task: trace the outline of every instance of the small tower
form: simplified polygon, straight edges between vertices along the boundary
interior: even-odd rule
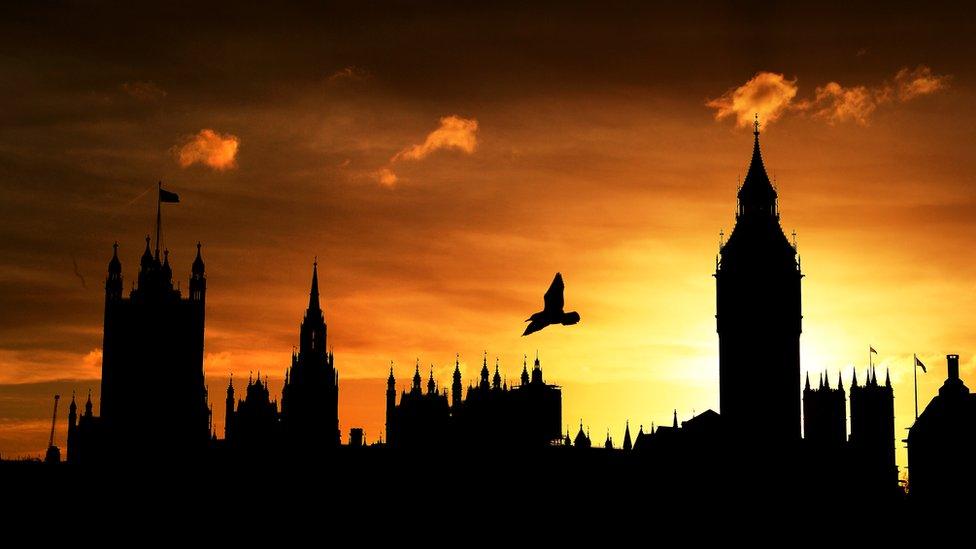
[[[456,355],[455,369],[453,373],[452,388],[451,396],[452,398],[452,409],[457,410],[461,403],[462,399],[462,392],[461,373],[459,367],[459,355]]]
[[[191,275],[189,285],[189,300],[202,303],[205,301],[206,289],[205,267],[201,254],[201,243],[197,242],[197,253],[191,268]]]
[[[233,429],[234,407],[235,402],[234,398],[233,375],[231,374],[226,392],[225,409],[224,436],[227,441],[233,438]]]
[[[116,301],[122,299],[122,286],[123,282],[122,273],[122,266],[118,256],[118,242],[113,243],[113,256],[108,265],[108,273],[105,284],[106,294],[106,301]]]
[[[431,364],[429,379],[427,385],[427,395],[435,395],[437,391],[436,390],[436,383],[434,379],[433,371],[434,367]]]
[[[489,387],[489,371],[487,367],[487,352],[485,352],[483,359],[483,367],[480,374],[479,388],[487,390]]]
[[[71,402],[69,406],[67,441],[67,454],[66,459],[69,463],[78,462],[77,450],[78,435],[77,432],[78,428],[77,415],[77,408],[74,391],[73,390]]]
[[[422,392],[421,385],[421,377],[419,373],[419,359],[418,357],[415,368],[415,373],[412,380],[411,393],[419,394]]]
[[[396,395],[395,380],[392,361],[391,360],[390,372],[387,380],[386,401],[386,435],[387,443],[390,444],[393,438],[394,422],[394,415],[396,404]]]
[[[527,368],[527,358],[524,354],[523,359],[523,371],[521,375],[521,385],[525,386],[529,384],[529,376]]]
[[[623,444],[623,450],[628,451],[632,450],[632,443],[631,436],[629,430],[629,419],[625,425],[625,432]]]
[[[501,378],[499,370],[499,362],[497,356],[496,358],[495,371],[494,375],[492,379],[492,385],[493,389],[497,390],[501,388]]]
[[[533,369],[531,373],[531,383],[536,384],[544,384],[544,381],[538,351],[535,360]]]

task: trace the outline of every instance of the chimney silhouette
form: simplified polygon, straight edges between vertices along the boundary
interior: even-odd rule
[[[959,380],[959,355],[955,354],[947,354],[948,372],[948,380]]]

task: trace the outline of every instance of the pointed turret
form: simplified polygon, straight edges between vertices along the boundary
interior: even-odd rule
[[[528,385],[529,381],[529,374],[527,368],[527,356],[523,355],[523,371],[521,375],[521,385]]]
[[[121,299],[122,295],[122,266],[118,256],[118,242],[113,243],[113,255],[108,265],[108,273],[105,284],[106,296],[106,300],[114,300]]]
[[[387,443],[392,444],[395,436],[393,432],[395,428],[394,421],[394,416],[396,405],[396,394],[395,381],[393,367],[393,363],[391,360],[390,365],[390,372],[387,381],[386,404],[386,412],[385,423]]]
[[[89,388],[88,397],[85,406],[85,417],[92,417],[93,413],[92,394]]]
[[[489,388],[489,371],[487,367],[487,352],[485,352],[483,358],[483,366],[480,373],[480,380],[479,387],[485,389]]]
[[[777,206],[777,194],[769,178],[764,165],[760,148],[758,114],[754,127],[754,144],[752,156],[746,177],[738,193],[739,209],[738,216],[748,215],[778,217]]]
[[[169,263],[168,258],[168,248],[163,251],[164,258],[161,269],[162,271],[162,278],[163,282],[171,286],[172,274],[172,269]]]
[[[432,395],[436,393],[436,383],[434,379],[433,371],[434,369],[433,365],[431,365],[429,378],[427,386],[427,390],[428,394]]]
[[[203,275],[205,271],[205,265],[202,259],[201,250],[202,245],[199,241],[196,246],[197,248],[197,253],[191,267],[191,273],[195,275]]]
[[[110,261],[108,265],[108,271],[110,275],[114,274],[121,275],[122,270],[122,266],[118,256],[118,249],[119,245],[117,241],[113,245],[113,256]]]
[[[856,374],[856,368],[852,368],[852,388],[858,387],[858,384]]]
[[[198,241],[196,256],[192,264],[189,285],[189,296],[191,300],[202,303],[205,299],[206,287],[205,269],[201,254],[201,243]]]
[[[495,371],[494,375],[492,379],[492,387],[495,389],[500,389],[501,383],[501,377],[499,371],[499,362],[497,356],[496,358]]]
[[[887,388],[891,388],[890,371],[891,370],[886,368],[886,376],[885,385]]]
[[[611,438],[610,434],[609,429],[608,429],[604,447],[609,450],[609,449],[613,449],[612,439]]]
[[[144,271],[150,270],[153,265],[153,257],[150,244],[150,236],[147,235],[145,239],[146,243],[146,247],[140,261],[141,269]]]
[[[623,445],[623,450],[628,451],[632,450],[632,443],[631,436],[629,430],[629,420],[626,421],[625,427],[625,431]]]
[[[824,387],[828,390],[830,390],[829,379],[828,373],[825,369],[824,376]]]
[[[677,412],[675,408],[673,418],[673,423],[672,427],[676,429],[678,428],[678,425]]]
[[[538,351],[537,352],[531,376],[531,382],[534,384],[544,384],[543,376]]]
[[[838,374],[838,382],[837,382],[839,390],[843,391],[844,389],[841,371],[839,369]]]
[[[311,287],[309,298],[308,311],[316,311],[320,310],[320,304],[318,283],[317,270],[317,258],[313,263],[313,269]]]
[[[415,370],[415,374],[412,381],[412,392],[421,392],[421,377],[419,373],[419,357],[416,363]]]
[[[805,391],[810,391],[811,389],[809,375],[809,371],[807,371],[806,376],[805,387]]]
[[[462,389],[461,374],[459,366],[459,354],[456,354],[455,370],[454,370],[453,374],[451,394],[452,400],[452,407],[456,409],[460,405],[462,397]]]

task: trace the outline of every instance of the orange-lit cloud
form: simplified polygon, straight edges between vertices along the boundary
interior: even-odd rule
[[[241,139],[231,134],[221,134],[211,129],[203,129],[196,134],[185,138],[182,143],[174,148],[176,159],[180,166],[185,168],[197,163],[202,164],[219,171],[236,168],[236,157]]]
[[[440,118],[440,126],[428,135],[424,143],[411,146],[400,151],[393,157],[392,161],[403,160],[420,160],[439,149],[454,149],[469,154],[473,153],[477,146],[478,121],[474,119],[467,119],[454,115]]]
[[[944,89],[948,87],[950,78],[948,75],[939,75],[933,74],[932,70],[926,66],[920,66],[911,71],[907,67],[900,70],[894,78],[895,87],[899,100],[906,101],[921,96],[931,94]]]
[[[142,101],[151,102],[163,99],[168,94],[165,90],[151,81],[130,81],[122,84],[121,88],[123,92],[136,99]]]
[[[387,168],[382,168],[374,174],[378,182],[382,185],[387,187],[391,187],[395,186],[398,180],[397,176],[391,169]]]
[[[814,117],[824,119],[831,123],[851,121],[861,125],[867,125],[872,114],[879,106],[895,102],[906,102],[921,96],[933,94],[948,87],[950,77],[945,75],[935,75],[928,66],[919,66],[914,69],[901,68],[891,82],[886,82],[876,87],[858,86],[845,87],[836,82],[830,82],[824,86],[816,88],[814,99],[797,104],[797,110],[809,111]]]
[[[738,126],[745,127],[752,123],[756,114],[766,123],[774,121],[782,115],[796,95],[798,90],[796,79],[789,80],[782,74],[770,72],[759,72],[743,85],[728,91],[720,97],[708,101],[706,105],[715,110],[715,120],[722,120],[729,117],[734,117]]]
[[[876,90],[871,90],[864,86],[844,87],[836,82],[831,82],[823,86],[816,88],[815,97],[812,101],[802,103],[799,108],[803,110],[809,110],[813,116],[824,119],[831,123],[853,121],[861,125],[866,125],[869,117],[877,107],[879,100],[879,96]]]
[[[728,91],[720,97],[709,101],[705,104],[715,110],[716,121],[735,116],[737,126],[744,127],[750,124],[757,113],[762,121],[771,122],[788,112],[804,113],[832,124],[844,122],[853,122],[863,126],[868,124],[871,116],[879,106],[891,103],[908,101],[918,97],[935,93],[948,87],[950,76],[934,74],[929,67],[922,65],[914,69],[901,68],[892,80],[873,87],[862,85],[845,86],[835,81],[816,87],[813,97],[795,101],[798,91],[797,79],[788,80],[781,74],[761,71],[743,85]]]
[[[30,352],[6,349],[0,349],[0,384],[50,381],[60,379],[87,379],[100,377],[101,369],[102,352],[99,347],[86,352],[48,351],[34,351]],[[49,364],[58,364],[56,369],[48,368]]]

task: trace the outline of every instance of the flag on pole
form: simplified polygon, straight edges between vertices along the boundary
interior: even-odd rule
[[[871,346],[869,346],[870,353],[875,354],[877,354],[877,351]]]
[[[916,367],[920,367],[923,371],[924,373],[928,373],[927,372],[925,365],[915,356],[914,358]]]
[[[165,203],[179,203],[179,198],[178,194],[160,188],[159,189],[159,201]]]

